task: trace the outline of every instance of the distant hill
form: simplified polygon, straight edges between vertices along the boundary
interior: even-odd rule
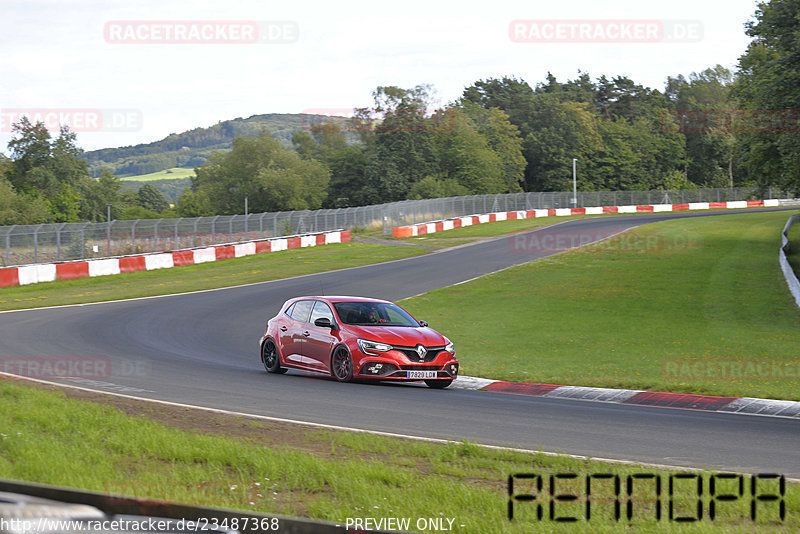
[[[123,178],[157,172],[178,167],[191,168],[203,164],[213,152],[230,150],[235,136],[256,136],[265,130],[288,147],[291,145],[291,137],[298,129],[307,129],[313,121],[326,121],[329,117],[317,115],[291,114],[263,114],[223,121],[206,128],[197,128],[178,134],[171,134],[163,139],[152,143],[116,148],[110,148],[91,151],[85,153],[92,176],[98,176],[103,168],[109,168],[114,174]]]

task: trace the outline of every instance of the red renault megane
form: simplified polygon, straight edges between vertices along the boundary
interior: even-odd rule
[[[418,321],[398,305],[388,301],[356,297],[308,297],[291,298],[282,307],[278,315],[269,320],[260,342],[261,360],[269,373],[284,373],[288,368],[327,373],[341,381],[360,379],[413,381],[423,380],[431,389],[448,387],[457,376],[458,364],[452,342],[431,328],[423,321]]]

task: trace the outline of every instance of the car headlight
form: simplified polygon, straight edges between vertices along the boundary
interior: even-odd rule
[[[455,353],[454,344],[453,342],[448,342],[448,344],[446,345],[444,350],[452,354],[454,354]]]
[[[376,342],[362,339],[358,339],[358,344],[361,351],[367,354],[372,354],[380,352],[384,352],[392,350],[392,346],[384,343]]]

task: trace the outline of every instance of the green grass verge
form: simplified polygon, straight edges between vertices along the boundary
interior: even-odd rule
[[[122,177],[121,179],[125,181],[139,181],[144,182],[149,181],[171,179],[181,179],[194,177],[195,174],[194,169],[184,168],[172,168],[152,173]]]
[[[154,421],[156,409],[162,418],[165,408],[143,403],[134,417],[110,406],[66,397],[64,393],[0,379],[0,477],[185,503],[321,519],[345,524],[347,518],[434,518],[453,519],[453,531],[461,533],[588,532],[617,532],[623,529],[647,532],[796,532],[800,527],[800,486],[788,483],[785,499],[787,518],[779,522],[776,504],[759,504],[759,518],[754,523],[749,516],[749,498],[721,504],[714,522],[708,520],[710,473],[701,474],[706,490],[702,499],[705,521],[688,526],[668,522],[667,485],[669,472],[656,469],[526,453],[486,449],[467,442],[445,445],[362,434],[279,426],[273,423],[235,418],[181,409],[175,421],[213,419],[221,427],[200,432]],[[594,483],[592,520],[569,524],[551,521],[546,503],[542,521],[534,517],[535,503],[517,503],[514,522],[507,519],[507,476],[520,473],[543,475],[574,472],[580,479],[561,484],[559,492],[583,495],[587,474],[610,473],[622,477],[622,511],[625,515],[625,477],[636,474],[656,474],[662,477],[661,522],[653,520],[652,486],[637,480],[635,484],[633,520],[614,521],[611,484]],[[693,515],[697,501],[691,481],[682,483],[674,493],[677,514]],[[585,498],[574,503],[558,504],[557,514],[584,517]],[[517,482],[515,494],[529,493],[533,488]],[[762,485],[763,494],[778,488]]]
[[[453,235],[437,240],[435,246],[426,248],[386,246],[353,242],[271,253],[170,269],[122,274],[113,276],[49,282],[15,287],[0,288],[0,311],[40,307],[105,301],[219,288],[394,260],[424,254],[431,248],[443,248],[473,241],[475,237],[495,236],[554,223],[550,218],[490,223],[446,232]],[[352,236],[377,237],[377,233],[373,231],[355,230]]]
[[[413,247],[393,247],[349,242],[345,243],[267,253],[215,262],[150,271],[144,271],[110,276],[59,281],[4,288],[0,288],[0,310],[7,310],[103,301],[168,294],[225,287],[290,277],[405,258],[425,253],[425,250]]]
[[[800,400],[797,382],[800,371],[800,311],[794,306],[777,263],[780,231],[790,213],[741,213],[724,217],[688,219],[651,224],[631,231],[629,240],[619,239],[548,258],[457,286],[436,290],[403,302],[404,306],[455,341],[463,374],[519,381]]]

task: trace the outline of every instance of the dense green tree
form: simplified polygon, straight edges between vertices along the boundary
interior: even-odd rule
[[[81,202],[80,214],[82,219],[94,222],[106,221],[108,216],[108,206],[111,206],[111,219],[122,219],[124,207],[121,196],[121,184],[120,179],[112,174],[110,170],[104,168],[97,179],[83,182],[80,190]]]
[[[282,147],[280,143],[265,133],[255,138],[236,137],[231,152],[212,156],[207,163],[195,169],[196,176],[192,181],[193,197],[178,201],[179,211],[183,216],[190,205],[203,211],[208,204],[215,214],[235,214],[244,212],[244,198],[248,198],[251,212],[279,211],[297,209],[318,209],[325,198],[330,172],[324,165],[313,159],[303,159],[296,153]]]
[[[412,186],[409,193],[409,199],[440,198],[469,195],[470,191],[454,179],[439,178],[432,176],[427,176]]]
[[[347,148],[347,141],[338,123],[330,120],[323,123],[315,122],[310,127],[310,131],[299,130],[292,136],[292,143],[296,152],[305,159],[316,159],[321,161],[325,160],[333,154]]]
[[[159,213],[169,208],[169,204],[163,194],[154,186],[152,184],[146,183],[138,190],[138,202],[140,206],[148,210]]]
[[[515,192],[522,191],[521,185],[524,181],[524,173],[526,165],[526,161],[523,155],[523,142],[518,128],[510,122],[509,116],[499,108],[486,109],[473,104],[466,104],[462,107],[464,112],[472,120],[478,132],[486,138],[488,145],[501,160],[503,179],[505,183],[505,192]]]
[[[15,137],[10,140],[8,145],[13,163],[13,168],[9,177],[13,185],[20,191],[26,192],[34,190],[48,190],[56,186],[55,176],[48,172],[36,172],[37,169],[41,171],[47,167],[51,157],[51,136],[43,122],[32,124],[27,117],[23,116],[18,123],[12,125],[12,131]]]
[[[800,3],[796,0],[771,0],[757,4],[755,20],[748,22],[746,33],[753,38],[746,51],[739,59],[738,79],[735,86],[735,94],[745,111],[752,114],[752,121],[743,121],[739,142],[742,161],[751,176],[763,186],[776,185],[795,193],[800,192],[800,136],[797,128],[800,105],[800,40],[797,35],[800,24]]]
[[[368,160],[367,150],[360,146],[351,146],[331,153],[326,160],[331,174],[325,206],[331,208],[335,208],[369,204],[374,202],[378,202],[381,196],[368,181],[366,171]]]
[[[461,104],[431,112],[432,96],[430,86],[421,85],[410,89],[395,87],[378,87],[373,93],[373,108],[356,109],[350,128],[360,134],[361,145],[345,147],[344,138],[334,125],[307,133],[296,134],[294,140],[295,149],[304,157],[317,158],[326,163],[332,172],[326,206],[356,205],[425,197],[444,192],[456,195],[519,191],[525,165],[519,131],[509,120],[508,115],[498,109],[485,109],[465,98]]]
[[[14,188],[10,181],[5,178],[0,172],[0,225],[22,225],[52,222],[56,219],[50,210],[49,205],[38,195],[19,194]],[[3,170],[2,159],[0,157],[0,171]]]
[[[205,191],[200,190],[195,192],[187,188],[177,199],[177,210],[180,216],[185,217],[190,217],[213,216],[215,213],[210,199]]]
[[[532,90],[524,81],[508,78],[480,81],[465,90],[460,101],[463,106],[467,102],[489,109],[495,108],[505,111],[512,125],[518,128],[523,139],[523,153],[525,160],[525,190],[571,190],[571,165],[573,157],[580,160],[579,187],[583,189],[654,188],[676,183],[675,173],[685,165],[682,134],[663,127],[664,117],[674,106],[665,94],[642,86],[625,77],[608,78],[602,75],[594,84],[587,73],[579,73],[577,79],[561,83],[549,72],[546,81]]]
[[[492,78],[478,81],[465,89],[459,102],[462,105],[468,102],[476,104],[485,109],[497,108],[503,111],[508,115],[510,122],[518,127],[520,131],[520,137],[524,139],[532,132],[528,123],[531,103],[534,97],[533,89],[525,81],[510,77],[504,77],[500,79]]]
[[[410,89],[405,89],[393,86],[378,87],[373,93],[374,106],[372,110],[373,115],[377,115],[378,120],[370,135],[361,136],[371,154],[366,167],[366,176],[374,191],[380,193],[380,201],[386,202],[406,199],[412,185],[426,176],[437,172],[434,133],[431,123],[426,116],[431,106],[430,86],[420,85]]]
[[[78,222],[81,220],[80,215],[80,210],[81,198],[79,194],[70,184],[65,183],[58,186],[55,191],[51,191],[46,200],[55,217],[56,222]]]
[[[0,153],[0,179],[9,180],[14,168],[13,161],[4,155],[5,154]]]
[[[600,135],[597,116],[593,114],[586,103],[562,102],[553,94],[543,94],[536,97],[531,107],[530,123],[532,127],[532,131],[525,140],[525,154],[529,171],[527,191],[564,191],[572,189],[572,159],[576,158],[584,164],[592,159],[594,155],[602,146],[602,139]],[[591,178],[585,173],[581,173],[579,184],[580,189],[592,189]]]
[[[690,74],[688,80],[682,76],[667,79],[667,95],[676,108],[669,122],[665,121],[665,125],[684,135],[686,156],[684,170],[687,179],[700,186],[717,187],[731,186],[735,185],[734,173],[735,169],[736,136],[729,120],[737,116],[731,96],[731,89],[735,76],[727,69],[718,65],[700,72]]]
[[[487,138],[479,132],[473,120],[459,108],[452,108],[438,112],[433,118],[434,123],[447,126],[436,131],[433,135],[436,161],[438,168],[435,178],[445,183],[453,182],[462,186],[464,190],[472,194],[502,193],[508,190],[503,158],[492,149]]]
[[[123,219],[127,220],[144,219],[153,219],[162,218],[163,214],[143,207],[139,205],[129,205],[123,209]]]
[[[297,130],[292,137],[292,143],[295,151],[302,159],[314,159],[320,157],[320,151],[319,144],[308,131],[302,130]]]
[[[22,117],[19,122],[11,126],[14,136],[8,144],[11,153],[12,167],[6,174],[17,192],[29,198],[41,197],[49,207],[56,221],[61,222],[75,222],[81,220],[82,191],[90,187],[91,180],[89,176],[87,163],[82,157],[82,152],[76,145],[76,135],[66,127],[61,127],[58,138],[52,139],[44,124],[40,122],[31,123],[27,117]]]

